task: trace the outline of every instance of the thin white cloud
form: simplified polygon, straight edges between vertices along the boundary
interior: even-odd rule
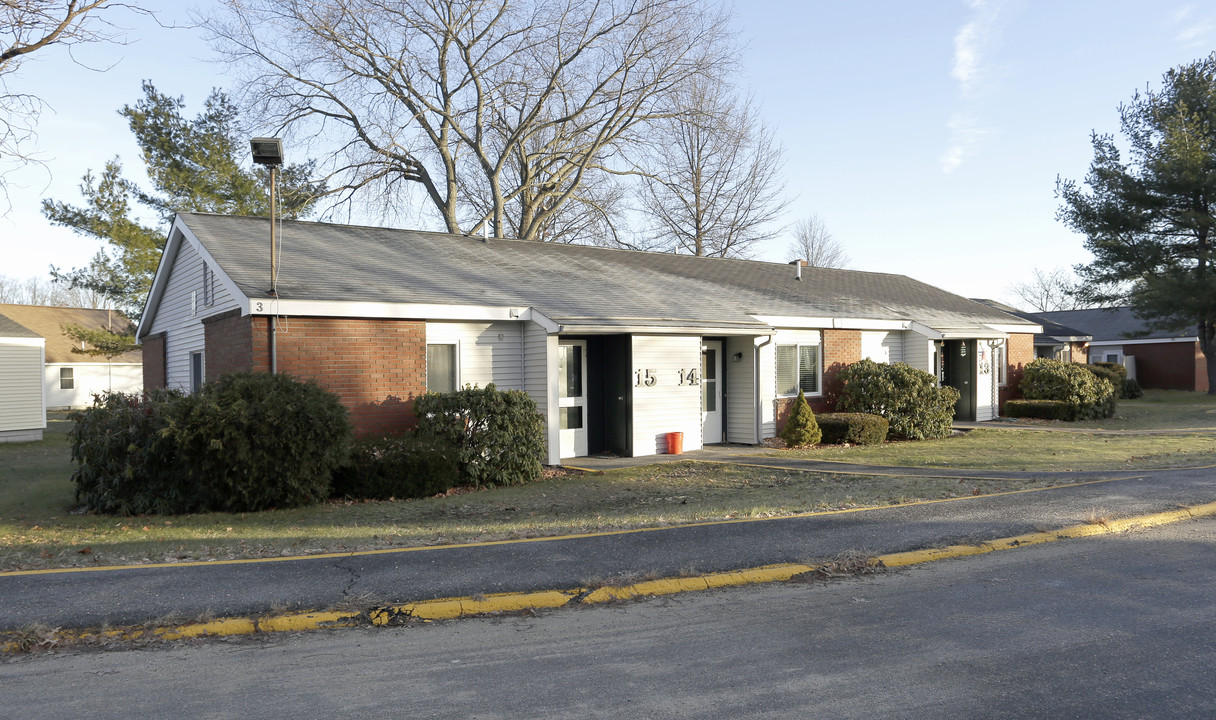
[[[1183,6],[1168,16],[1166,23],[1175,33],[1175,41],[1185,47],[1205,46],[1210,44],[1209,40],[1213,34],[1214,24],[1212,16],[1197,16],[1195,7],[1192,3]]]
[[[949,174],[960,167],[976,150],[988,136],[992,134],[992,130],[980,126],[972,116],[957,114],[952,116],[947,124],[947,128],[949,132],[949,144],[946,150],[940,158],[941,169],[944,174]]]
[[[971,0],[968,4],[972,11],[970,20],[958,30],[954,38],[954,61],[951,76],[958,81],[964,94],[969,94],[976,90],[983,78],[985,53],[991,40],[1001,4],[990,0]]]
[[[1001,9],[1001,0],[968,0],[969,13],[967,22],[954,35],[954,54],[951,75],[958,83],[961,96],[966,104],[983,94],[988,76],[987,67],[987,56],[995,41],[997,22]],[[980,126],[972,114],[955,113],[947,123],[948,145],[940,159],[942,173],[949,174],[956,170],[972,155],[991,131]]]

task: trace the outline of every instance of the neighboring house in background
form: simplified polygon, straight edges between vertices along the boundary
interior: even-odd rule
[[[111,359],[72,352],[81,346],[64,334],[62,328],[69,324],[94,329],[107,329],[117,332],[131,332],[134,324],[121,313],[115,310],[0,304],[0,316],[5,316],[45,338],[45,366],[41,385],[47,410],[88,407],[92,404],[94,394],[106,391],[137,392],[142,389],[142,355],[140,350],[133,350]]]
[[[41,384],[43,372],[45,341],[39,334],[0,314],[0,442],[20,442],[41,440],[46,426],[46,409]]]
[[[959,418],[991,419],[1024,365],[1033,359],[1032,338],[1040,326],[900,275],[814,268],[784,264],[295,221],[282,223],[278,296],[270,294],[270,226],[267,219],[183,213],[174,222],[136,335],[143,344],[145,386],[191,389],[228,371],[278,371],[314,380],[339,395],[360,435],[399,432],[413,426],[413,399],[422,393],[490,383],[530,393],[546,422],[547,462],[605,452],[634,457],[665,452],[668,432],[683,432],[686,450],[721,441],[754,444],[775,435],[800,389],[818,411],[832,408],[839,369],[864,358],[911,364],[962,390]]]
[[[1046,323],[1056,323],[1075,328],[1091,336],[1088,348],[1088,362],[1114,362],[1123,364],[1128,370],[1129,377],[1133,377],[1145,388],[1169,389],[1208,392],[1207,363],[1194,330],[1180,333],[1151,329],[1128,307],[1093,309],[1037,313],[1028,316]],[[1080,363],[1083,358],[1073,358]]]
[[[1049,313],[1037,313],[1025,312],[994,300],[976,299],[976,301],[1043,326],[1042,331],[1034,336],[1034,352],[1036,358],[1046,358],[1067,362],[1088,363],[1088,345],[1093,339],[1092,335],[1044,317]]]

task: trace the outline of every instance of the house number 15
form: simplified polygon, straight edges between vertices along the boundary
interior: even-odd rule
[[[634,386],[641,387],[650,387],[655,385],[657,381],[656,369],[646,369],[644,370],[636,370],[635,375],[636,381]]]

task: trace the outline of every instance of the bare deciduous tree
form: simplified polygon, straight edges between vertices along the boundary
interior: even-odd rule
[[[754,244],[774,236],[779,230],[772,227],[788,203],[781,198],[782,149],[760,120],[750,97],[738,97],[722,79],[699,77],[686,84],[676,92],[678,115],[658,122],[647,143],[651,150],[641,174],[641,210],[649,220],[662,248],[699,255],[747,257]]]
[[[847,268],[851,260],[843,246],[828,230],[824,221],[817,215],[813,214],[807,218],[798,222],[793,230],[793,238],[787,250],[795,258],[804,260],[810,266],[825,268]]]
[[[78,288],[70,288],[62,284],[34,277],[23,280],[0,274],[0,303],[91,308],[106,308],[112,306],[102,294]]]
[[[722,11],[714,4],[692,0],[534,0],[527,2],[492,0],[223,0],[226,11],[202,21],[213,32],[218,49],[247,72],[244,95],[256,111],[303,136],[340,138],[340,147],[333,155],[329,185],[347,201],[365,189],[379,191],[378,201],[391,206],[407,188],[420,186],[448,232],[475,232],[488,220],[496,236],[510,232],[523,239],[556,239],[560,216],[573,201],[596,213],[595,198],[579,193],[593,178],[621,170],[619,152],[638,138],[654,119],[670,115],[669,93],[692,77],[714,74],[733,54]]]
[[[115,41],[116,34],[105,28],[112,27],[96,15],[99,11],[116,7],[135,9],[130,4],[113,0],[0,0],[0,196],[7,198],[5,176],[16,169],[37,162],[29,146],[36,140],[37,121],[44,104],[40,97],[11,88],[10,82],[29,55],[55,45],[68,46],[86,42]]]
[[[1008,291],[1030,310],[1038,312],[1064,311],[1091,307],[1083,293],[1080,280],[1071,272],[1063,267],[1045,271],[1035,267],[1031,281],[1016,282],[1010,285]]]

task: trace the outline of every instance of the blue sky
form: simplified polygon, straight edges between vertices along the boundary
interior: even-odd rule
[[[747,47],[744,68],[754,96],[786,151],[786,192],[793,198],[784,221],[790,225],[814,212],[851,254],[853,269],[906,274],[965,296],[1006,298],[1009,283],[1028,279],[1033,269],[1069,266],[1088,259],[1080,238],[1055,221],[1055,177],[1082,178],[1091,158],[1090,132],[1117,132],[1118,106],[1148,84],[1157,86],[1164,71],[1216,51],[1216,5],[1184,2],[956,0],[946,1],[776,2],[754,0],[736,5],[736,26]],[[150,79],[163,92],[184,96],[192,116],[212,87],[230,87],[226,65],[215,63],[198,30],[164,28],[129,14],[119,20],[130,32],[131,45],[79,48],[77,58],[106,72],[89,72],[53,50],[28,62],[12,87],[40,93],[51,105],[39,126],[39,147],[48,171],[28,170],[10,178],[23,186],[10,189],[11,213],[0,220],[1,274],[19,278],[46,274],[48,264],[69,267],[86,264],[99,243],[48,225],[38,212],[42,197],[78,202],[80,176],[118,154],[133,175],[141,163],[118,107],[139,100],[141,79]],[[788,261],[788,235],[757,249],[760,260]],[[186,24],[186,13],[171,1],[161,13],[162,22]]]

